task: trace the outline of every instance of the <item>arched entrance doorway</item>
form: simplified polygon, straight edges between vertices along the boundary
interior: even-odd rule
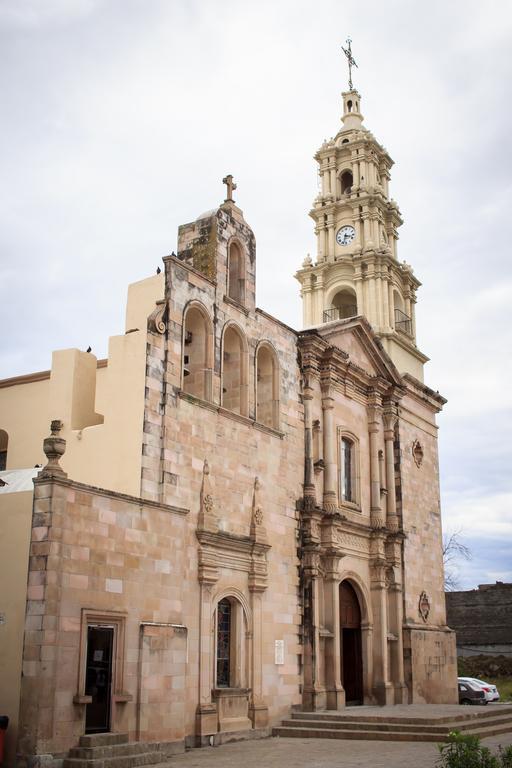
[[[347,704],[363,704],[363,679],[362,656],[361,625],[361,612],[359,602],[355,590],[348,581],[343,581],[340,585],[339,591],[340,607],[340,635],[341,669],[342,682],[345,692]]]

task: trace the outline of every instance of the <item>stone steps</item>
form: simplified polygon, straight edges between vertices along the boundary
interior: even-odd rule
[[[479,712],[457,712],[444,716],[420,717],[394,716],[388,713],[379,715],[366,712],[356,715],[347,715],[336,712],[326,712],[310,713],[295,712],[279,726],[274,728],[272,732],[274,736],[302,738],[317,738],[363,740],[406,741],[440,742],[453,730],[458,730],[467,734],[477,735],[482,738],[503,733],[512,732],[512,707],[499,707],[488,710],[479,710]]]
[[[105,734],[93,734],[80,737],[79,745],[71,749],[68,757],[63,760],[63,768],[142,768],[146,766],[156,766],[164,762],[164,756],[156,744],[135,742],[129,742],[127,734],[107,733]]]

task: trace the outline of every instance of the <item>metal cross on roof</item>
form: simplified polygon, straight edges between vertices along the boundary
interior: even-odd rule
[[[232,174],[228,174],[223,180],[223,184],[227,185],[227,197],[225,202],[234,202],[232,195],[233,195],[233,191],[237,189],[236,183],[234,183]]]
[[[353,90],[352,76],[351,74],[352,70],[352,66],[358,67],[357,63],[353,57],[351,49],[351,43],[352,41],[350,37],[348,37],[346,42],[347,44],[347,50],[342,45],[342,50],[347,58],[349,70],[349,90]]]

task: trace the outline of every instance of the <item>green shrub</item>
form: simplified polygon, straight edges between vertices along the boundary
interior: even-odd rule
[[[442,768],[501,768],[497,758],[491,754],[490,750],[486,747],[481,746],[480,740],[477,736],[469,735],[464,735],[457,731],[453,731],[448,735],[446,743],[438,746],[440,753],[440,758],[438,765]]]
[[[499,764],[501,768],[512,768],[512,744],[503,750],[500,746],[499,749],[499,756],[500,762]]]
[[[500,748],[497,756],[492,755],[489,749],[481,745],[479,737],[472,735],[465,735],[457,731],[453,731],[448,734],[446,742],[438,747],[440,754],[438,764],[439,768],[512,768],[512,745],[504,749]]]

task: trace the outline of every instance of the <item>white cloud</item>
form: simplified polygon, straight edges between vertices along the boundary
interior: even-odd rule
[[[223,199],[222,176],[232,171],[238,183],[237,200],[254,229],[258,247],[258,304],[293,326],[300,326],[300,298],[293,274],[307,253],[315,254],[314,232],[308,212],[316,192],[314,153],[324,138],[337,133],[346,71],[339,45],[350,32],[358,65],[353,79],[361,92],[365,122],[395,159],[390,190],[405,216],[398,256],[412,264],[423,285],[418,294],[417,317],[419,347],[431,356],[425,381],[450,399],[442,415],[440,438],[445,518],[464,522],[484,538],[490,530],[510,532],[511,450],[504,422],[512,405],[512,356],[510,228],[512,161],[509,147],[512,121],[509,93],[512,76],[512,7],[497,0],[417,3],[368,1],[363,9],[357,0],[290,0],[253,2],[88,0],[0,0],[0,87],[2,94],[0,133],[0,257],[2,349],[0,377],[49,367],[51,349],[91,344],[99,356],[106,353],[108,335],[122,330],[126,283],[154,272],[162,256],[175,248],[177,227]]]

